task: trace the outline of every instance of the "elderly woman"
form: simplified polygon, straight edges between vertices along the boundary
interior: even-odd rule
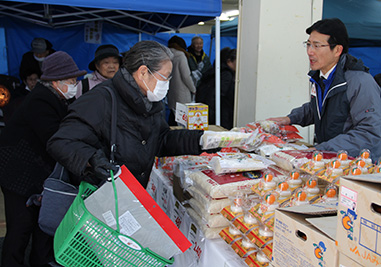
[[[169,81],[172,70],[172,60],[173,55],[168,48],[154,41],[143,41],[134,45],[125,55],[123,65],[113,78],[101,84],[78,99],[70,106],[68,115],[63,121],[57,133],[49,140],[47,148],[50,154],[70,171],[86,180],[92,178],[95,183],[100,182],[109,176],[108,169],[116,170],[109,162],[110,142],[111,98],[110,93],[103,87],[109,87],[114,91],[116,98],[118,115],[117,120],[115,160],[117,164],[126,166],[145,188],[147,184],[155,156],[190,154],[198,154],[202,153],[199,142],[202,131],[179,130],[170,130],[163,116],[164,106],[161,100],[166,96]],[[99,181],[94,181],[95,177]]]
[[[6,223],[7,230],[3,245],[1,267],[28,266],[24,261],[26,248],[32,236],[32,245],[30,257],[30,266],[48,266],[48,263],[54,260],[53,247],[53,238],[41,231],[38,225],[39,208],[35,206],[26,207],[26,202],[31,195],[40,193],[44,181],[52,171],[55,165],[55,161],[46,151],[46,145],[48,140],[58,129],[61,121],[67,113],[68,104],[74,99],[76,92],[77,77],[84,75],[86,71],[80,71],[72,58],[66,53],[62,51],[57,51],[45,59],[42,65],[42,73],[41,80],[28,95],[2,131],[0,139],[0,184],[4,196]]]
[[[122,59],[120,55],[119,51],[114,45],[108,44],[106,45],[102,45],[98,47],[95,53],[95,58],[89,63],[88,68],[93,71],[84,79],[78,84],[78,88],[76,98],[80,96],[90,90],[98,84],[112,78],[119,69]]]

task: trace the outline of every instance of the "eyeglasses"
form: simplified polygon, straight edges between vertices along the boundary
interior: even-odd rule
[[[336,46],[336,44],[325,44],[311,43],[307,41],[304,41],[303,44],[306,49],[312,48],[317,50],[323,47],[327,47],[330,46],[328,47]]]
[[[74,83],[72,82],[66,82],[69,80],[61,80],[60,82],[66,85],[70,85],[77,86],[79,82],[80,81],[75,81]]]
[[[156,73],[166,81],[168,81],[169,82],[172,78],[172,76],[169,76],[168,78],[163,75],[160,73],[156,71],[155,73]],[[147,66],[147,68],[151,75],[153,75],[155,77],[149,68]]]

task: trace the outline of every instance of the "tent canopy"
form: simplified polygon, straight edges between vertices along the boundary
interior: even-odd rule
[[[57,28],[73,26],[93,21],[105,21],[122,28],[137,32],[141,32],[149,34],[166,31],[176,31],[181,28],[198,23],[200,21],[206,21],[220,15],[222,10],[222,0],[161,0],[163,1],[151,0],[140,1],[134,0],[98,0],[94,1],[86,0],[28,0],[18,1],[9,0],[5,1],[0,1],[0,15],[12,17],[23,20],[46,27]]]
[[[222,22],[220,26],[220,35],[223,36],[237,36],[238,21],[238,17],[235,17],[233,20],[229,21]],[[213,26],[211,30],[211,34],[213,38],[215,35],[215,26]]]

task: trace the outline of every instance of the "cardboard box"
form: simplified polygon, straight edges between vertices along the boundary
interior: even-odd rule
[[[339,252],[339,267],[364,267],[364,266],[358,263],[344,254]]]
[[[381,174],[372,174],[370,175],[346,176],[340,180],[340,189],[338,209],[337,234],[336,239],[337,245],[340,252],[351,258],[355,261],[365,266],[381,266],[381,187]]]
[[[176,112],[175,121],[183,125],[188,129],[195,129],[199,130],[201,129],[208,130],[208,105],[200,103],[190,103],[186,104],[176,103]]]
[[[311,211],[309,215],[308,209],[313,210],[312,205],[293,207],[301,210],[293,209],[297,212],[288,211],[288,208],[276,210],[275,214],[275,218],[272,261],[272,265],[277,267],[324,266],[329,267],[338,265],[338,252],[334,241],[336,216],[318,216]]]

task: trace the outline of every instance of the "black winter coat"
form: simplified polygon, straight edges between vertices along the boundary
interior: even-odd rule
[[[140,91],[132,76],[122,67],[113,78],[96,86],[90,91],[79,98],[70,106],[68,115],[63,121],[58,132],[48,141],[48,151],[53,157],[70,171],[86,180],[87,166],[89,160],[97,149],[102,149],[109,158],[110,151],[110,141],[111,97],[109,92],[104,87],[110,87],[115,93],[117,105],[117,129],[115,161],[120,165],[125,165],[145,188],[153,165],[155,156],[167,156],[187,154],[198,154],[202,152],[199,145],[199,141],[202,131],[179,130],[170,130],[164,118],[163,111],[163,102],[150,103]],[[151,109],[147,109],[145,105],[152,105]]]
[[[68,102],[60,97],[54,89],[46,87],[39,83],[36,86],[28,95],[2,131],[0,138],[0,185],[20,195],[27,196],[41,192],[43,182],[51,172],[55,164],[54,160],[46,151],[46,144],[50,137],[58,130],[60,122],[67,113]]]

